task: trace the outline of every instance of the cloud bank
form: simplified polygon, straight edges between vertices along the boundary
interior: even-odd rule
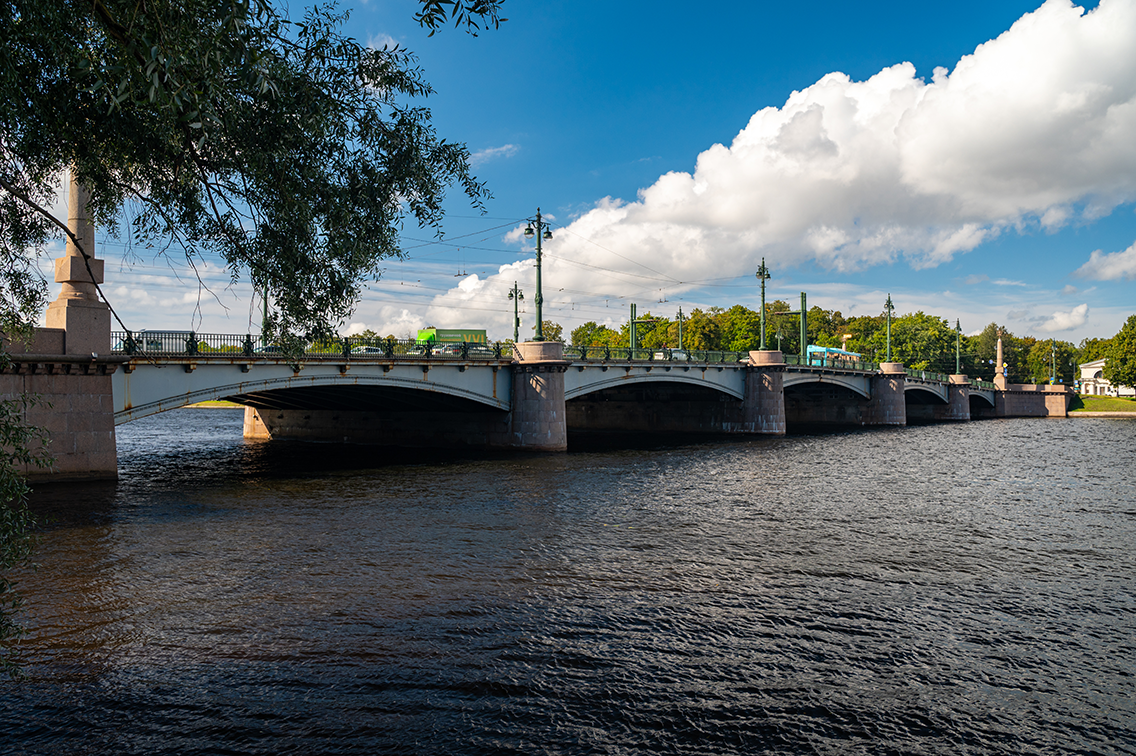
[[[630,202],[609,197],[562,229],[546,245],[546,278],[571,291],[627,293],[630,282],[646,290],[695,288],[698,281],[752,272],[763,258],[779,268],[810,261],[840,273],[901,260],[916,268],[936,267],[1002,233],[1032,226],[1053,230],[1071,222],[1096,220],[1136,195],[1136,0],[1104,0],[1090,13],[1066,0],[1050,0],[957,63],[953,71],[937,67],[930,83],[918,77],[912,63],[899,63],[861,82],[833,72],[806,89],[792,93],[782,107],[767,107],[755,113],[729,146],[717,143],[699,155],[693,172],[667,172]],[[500,289],[493,275],[475,287]],[[445,319],[442,307],[431,318]],[[1126,256],[1118,263],[1132,271]]]

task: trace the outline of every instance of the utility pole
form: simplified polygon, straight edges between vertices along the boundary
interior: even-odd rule
[[[765,283],[771,276],[769,270],[766,266],[764,257],[763,256],[761,264],[755,275],[761,281],[761,299],[760,322],[760,340],[759,349],[763,351],[766,349],[765,339],[766,333],[766,314]]]
[[[516,280],[514,286],[508,293],[508,298],[514,302],[514,343],[519,343],[519,338],[520,320],[518,310],[519,301],[523,301],[524,297],[523,292],[519,289]]]
[[[630,311],[629,334],[629,345],[632,350],[638,349],[636,327],[636,304],[630,304]]]
[[[683,315],[681,307],[680,306],[677,317],[678,323],[678,349],[681,350],[683,349]]]
[[[524,232],[525,238],[536,238],[536,295],[535,299],[536,311],[535,341],[539,342],[544,341],[542,307],[543,300],[541,274],[542,251],[541,240],[551,240],[553,237],[551,232],[543,221],[541,213],[538,206],[535,219],[530,219]]]

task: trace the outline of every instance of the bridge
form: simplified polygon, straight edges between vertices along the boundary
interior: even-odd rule
[[[31,344],[7,343],[11,361],[0,370],[0,397],[35,395],[40,401],[25,412],[26,421],[47,431],[55,464],[46,474],[57,480],[117,477],[115,425],[205,400],[227,399],[245,406],[245,437],[331,440],[406,447],[464,447],[550,451],[566,450],[569,433],[784,434],[789,426],[871,426],[1015,416],[1064,416],[1070,396],[1065,387],[1025,386],[908,370],[901,364],[855,362],[832,357],[799,357],[772,350],[743,353],[565,347],[557,342],[523,342],[507,348],[477,344],[423,345],[391,339],[374,341],[345,339],[288,351],[250,335],[204,335],[187,332],[111,332],[109,311],[95,289],[102,280],[102,260],[87,259],[69,242],[66,256],[56,261],[56,278],[62,288]],[[93,229],[85,218],[82,193],[71,193],[71,229],[93,249]]]

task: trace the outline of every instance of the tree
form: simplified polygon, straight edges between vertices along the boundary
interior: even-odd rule
[[[908,314],[892,320],[891,332],[892,358],[910,368],[921,370],[932,370],[946,372],[954,372],[955,331],[945,319],[928,315],[920,311],[913,314]],[[886,355],[886,329],[874,332],[868,341],[876,355]]]
[[[719,315],[718,320],[720,324],[721,338],[719,348],[732,351],[745,351],[756,350],[760,343],[760,313],[740,305],[735,305]]]
[[[603,325],[598,325],[593,321],[589,321],[573,330],[570,337],[572,346],[594,347],[613,346],[619,346],[619,333]]]
[[[432,92],[410,53],[399,48],[370,49],[338,33],[346,15],[315,7],[300,21],[289,20],[265,0],[0,0],[0,249],[0,330],[10,338],[27,335],[46,302],[47,288],[35,262],[50,241],[66,233],[87,258],[90,254],[48,210],[64,168],[91,192],[90,213],[98,225],[115,234],[125,207],[137,205],[129,220],[132,244],[180,250],[192,262],[212,253],[223,258],[235,281],[245,276],[274,301],[267,334],[298,346],[306,338],[326,338],[352,309],[363,280],[377,276],[379,261],[400,254],[398,233],[406,217],[437,229],[447,188],[456,183],[476,207],[488,194],[470,173],[466,146],[436,138],[428,110],[409,103]],[[36,432],[22,422],[27,396],[0,403],[0,650],[18,630],[10,614],[19,601],[5,575],[30,554],[30,527],[20,466],[38,463]],[[471,32],[500,23],[501,0],[422,0],[417,20],[434,33],[449,20]],[[0,666],[11,661],[0,651]]]
[[[1105,354],[1106,362],[1103,369],[1103,377],[1115,386],[1136,387],[1136,315],[1131,315],[1117,334],[1113,336]]]
[[[476,206],[488,193],[469,173],[467,148],[436,137],[427,110],[410,103],[432,92],[409,52],[399,48],[371,49],[339,34],[346,15],[314,7],[299,21],[290,21],[264,0],[60,0],[1,0],[0,38],[5,50],[0,77],[0,207],[5,222],[0,249],[6,267],[26,260],[28,248],[40,249],[62,229],[43,209],[55,190],[56,177],[67,168],[92,192],[90,209],[98,225],[113,231],[128,202],[139,207],[129,222],[133,243],[171,245],[192,260],[214,254],[223,258],[234,278],[247,278],[274,301],[268,325],[272,335],[326,336],[351,312],[363,281],[378,275],[381,260],[399,255],[399,229],[408,216],[423,226],[438,227],[447,187],[457,183]],[[427,0],[419,17],[428,25],[442,23],[447,6],[457,23],[496,22],[499,2]]]
[[[1073,384],[1076,362],[1075,358],[1076,350],[1072,343],[1047,339],[1036,341],[1031,347],[1027,358],[1028,382],[1040,384],[1049,383],[1051,375],[1055,373],[1055,378],[1058,383]]]
[[[684,347],[693,350],[716,350],[721,349],[721,330],[720,326],[713,316],[715,314],[713,308],[709,314],[696,308],[684,322]]]
[[[1080,364],[1097,360],[1105,356],[1110,344],[1110,339],[1090,338],[1084,338],[1077,347],[1077,359]]]
[[[562,326],[551,321],[545,320],[542,323],[543,336],[545,341],[556,341],[563,342],[562,334],[563,330]],[[533,329],[535,333],[536,328],[534,325]]]

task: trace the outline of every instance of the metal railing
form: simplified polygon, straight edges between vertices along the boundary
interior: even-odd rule
[[[873,372],[879,370],[879,364],[875,362],[849,359],[837,356],[807,355],[803,358],[799,355],[787,354],[783,356],[785,364],[797,366],[843,369],[867,372]]]
[[[974,378],[970,378],[969,383],[973,386],[981,389],[990,390],[996,390],[996,385],[992,382]]]
[[[922,370],[907,368],[905,370],[907,376],[918,379],[945,383],[949,383],[949,375]]]
[[[748,361],[748,352],[709,350],[647,349],[632,349],[628,347],[574,346],[564,346],[564,356],[565,360],[588,362],[634,361],[639,362],[718,364],[735,364]]]
[[[476,360],[499,361],[513,359],[512,348],[509,344],[460,342],[450,343],[420,343],[413,339],[373,338],[353,336],[308,343],[297,353],[277,343],[266,343],[259,335],[205,334],[188,331],[113,331],[112,336],[112,354],[145,357],[192,357],[200,359],[288,359],[297,358],[337,360],[394,360],[403,359]]]

